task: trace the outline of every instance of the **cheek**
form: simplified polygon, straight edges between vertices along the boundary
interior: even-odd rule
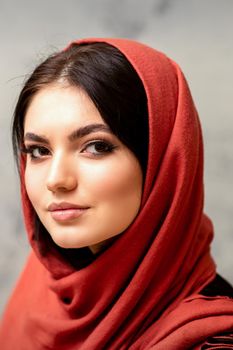
[[[85,180],[86,185],[86,189],[91,196],[93,195],[93,200],[100,201],[112,202],[118,205],[120,201],[123,205],[123,201],[129,202],[136,199],[140,201],[141,197],[142,189],[142,172],[140,167],[136,160],[131,161],[111,162],[103,164],[98,164],[91,169],[85,169],[83,173],[83,177]]]
[[[32,171],[30,167],[26,167],[25,172],[25,185],[27,194],[34,207],[36,207],[38,204],[41,197],[41,196],[42,182],[40,173],[38,171],[36,172]]]

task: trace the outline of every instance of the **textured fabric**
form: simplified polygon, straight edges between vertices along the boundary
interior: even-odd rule
[[[219,275],[216,275],[216,278],[205,287],[200,293],[200,294],[208,296],[216,296],[218,295],[227,296],[233,299],[233,287],[224,279]],[[233,333],[221,333],[223,334],[218,334],[214,336],[207,339],[200,348],[201,350],[222,349],[233,349]]]
[[[148,100],[149,122],[149,157],[141,207],[140,211],[136,219],[126,231],[116,239],[114,243],[87,266],[78,270],[69,264],[46,234],[41,235],[42,239],[38,242],[35,238],[34,212],[26,195],[23,180],[24,163],[22,159],[22,199],[27,232],[33,249],[25,268],[6,310],[1,331],[0,340],[1,350],[78,349],[84,350],[121,349],[141,350],[154,349],[191,349],[202,344],[207,338],[223,332],[230,332],[233,328],[233,305],[231,299],[223,296],[208,297],[199,293],[215,276],[215,265],[210,255],[209,248],[213,235],[212,223],[203,212],[203,147],[199,119],[183,74],[177,64],[158,51],[136,42],[122,39],[88,39],[80,42],[104,41],[116,47],[128,58],[136,70],[144,85]]]

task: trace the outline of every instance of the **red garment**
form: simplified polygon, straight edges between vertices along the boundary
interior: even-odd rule
[[[88,39],[80,42],[104,41],[116,47],[128,58],[143,82],[148,99],[149,121],[149,159],[141,209],[134,223],[106,250],[101,254],[88,266],[77,271],[68,264],[51,245],[42,256],[40,248],[34,238],[34,212],[27,197],[22,178],[22,196],[26,226],[33,250],[6,310],[1,330],[0,338],[1,350],[77,349],[84,350],[117,350],[122,349],[139,350],[196,349],[207,337],[233,329],[233,301],[226,297],[206,297],[198,294],[215,276],[215,265],[210,255],[209,247],[213,234],[212,223],[203,213],[203,147],[199,119],[183,74],[177,64],[158,51],[136,42],[122,39]],[[70,303],[64,303],[65,298],[70,298]]]

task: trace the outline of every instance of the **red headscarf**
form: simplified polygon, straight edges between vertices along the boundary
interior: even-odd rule
[[[147,95],[149,118],[149,157],[141,209],[136,219],[131,225],[113,244],[86,267],[79,270],[72,268],[53,247],[47,247],[47,251],[42,254],[37,242],[34,238],[34,211],[28,199],[22,178],[22,196],[26,226],[33,250],[17,286],[5,312],[0,338],[1,350],[19,349],[26,350],[52,349],[57,350],[73,349],[88,350],[188,349],[198,347],[207,337],[233,329],[233,302],[226,297],[205,297],[198,293],[215,277],[215,265],[210,255],[209,248],[213,233],[211,221],[203,214],[203,146],[199,119],[183,74],[177,64],[161,53],[145,45],[125,39],[86,39],[76,43],[105,42],[117,47],[132,64],[142,81]]]

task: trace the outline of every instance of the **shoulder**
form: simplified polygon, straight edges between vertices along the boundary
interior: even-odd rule
[[[233,288],[229,282],[224,279],[224,278],[217,274],[214,280],[209,283],[209,284],[199,293],[205,296],[213,297],[218,296],[225,296],[233,299]]]
[[[219,295],[228,297],[233,299],[233,289],[229,282],[224,279],[220,276],[216,274],[216,278],[208,285],[202,290],[201,294],[205,295],[206,296],[215,296]],[[227,350],[229,349],[233,349],[233,330],[230,332],[220,333],[220,334],[213,336],[209,338],[205,341],[200,348],[201,350],[214,349],[223,349]]]
[[[233,332],[231,333],[224,333],[208,338],[204,344],[203,343],[199,350],[216,349],[223,349],[227,350],[229,349],[233,349]]]

